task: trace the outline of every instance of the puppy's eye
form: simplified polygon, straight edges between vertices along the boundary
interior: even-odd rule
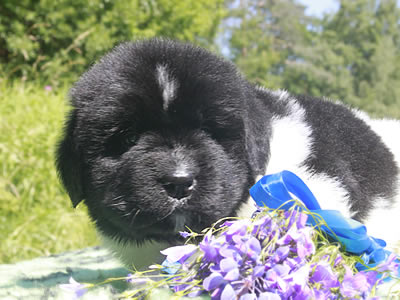
[[[207,134],[212,138],[219,141],[232,140],[237,139],[241,137],[240,134],[241,130],[235,130],[235,128],[233,125],[230,127],[221,127],[210,125],[202,125],[201,130]]]
[[[133,134],[128,134],[130,135],[125,136],[124,141],[125,145],[131,146],[135,144],[137,141],[137,135]]]
[[[106,143],[104,149],[104,155],[107,156],[117,156],[121,155],[127,151],[129,150],[129,148],[136,144],[136,143],[138,139],[138,135],[131,133],[125,133],[127,132],[123,133],[116,134],[109,138]]]
[[[208,122],[210,121],[205,122],[203,121],[200,125],[200,129],[205,132],[209,133],[213,131],[214,125],[214,123],[212,122]]]
[[[201,126],[201,130],[210,136],[214,138],[215,136],[216,131],[215,128],[214,128],[209,124],[204,124]]]

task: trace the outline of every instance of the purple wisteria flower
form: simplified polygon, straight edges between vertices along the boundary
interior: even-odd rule
[[[345,266],[344,266],[346,270],[343,281],[342,282],[340,288],[342,295],[346,297],[356,297],[354,296],[361,294],[359,293],[364,293],[370,290],[371,286],[368,281],[367,278],[363,272],[360,272],[356,274],[353,274],[349,267]]]
[[[379,265],[377,270],[381,272],[388,272],[396,274],[397,273],[399,269],[400,263],[399,259],[397,255],[393,253],[391,253],[384,263],[383,263]]]
[[[163,254],[167,256],[167,258],[168,262],[172,263],[179,262],[183,262],[189,257],[196,252],[197,248],[197,246],[190,244],[187,245],[171,247],[160,252]]]
[[[70,284],[61,284],[60,287],[62,289],[69,292],[73,293],[73,299],[77,299],[81,297],[88,291],[86,287],[86,285],[79,283],[76,281],[71,277],[70,276],[69,283]]]
[[[354,271],[352,266],[348,266],[343,256],[339,251],[339,246],[332,246],[327,250],[318,245],[320,236],[315,235],[317,229],[306,225],[308,214],[295,209],[290,209],[286,211],[265,211],[260,213],[252,219],[242,219],[226,221],[216,230],[209,230],[197,247],[193,245],[175,246],[161,252],[167,256],[168,263],[176,263],[179,268],[187,273],[186,277],[181,273],[169,282],[174,288],[175,292],[184,291],[186,296],[197,296],[203,291],[208,292],[212,300],[243,300],[264,299],[268,300],[287,299],[299,300],[306,299],[314,299],[321,300],[354,298],[367,299],[374,287],[383,280],[382,276],[386,276],[398,270],[399,262],[396,255],[391,256],[374,270]]]
[[[322,262],[315,265],[315,269],[312,276],[310,278],[311,281],[315,283],[319,283],[325,287],[328,288],[334,288],[339,287],[339,282],[336,274],[333,272],[332,267],[328,262]]]
[[[179,233],[182,237],[186,239],[194,235],[195,234],[184,231],[180,231]]]

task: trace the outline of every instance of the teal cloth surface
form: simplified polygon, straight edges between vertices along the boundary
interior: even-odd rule
[[[80,283],[98,283],[110,277],[120,277],[125,276],[129,273],[109,252],[102,248],[98,247],[94,247],[76,251],[67,252],[57,255],[37,258],[32,260],[19,262],[14,264],[0,265],[0,300],[31,299],[33,300],[38,299],[44,300],[51,299],[72,299],[71,294],[59,288],[59,284],[68,283],[71,276]],[[117,283],[104,285],[95,288],[84,295],[83,299],[97,299],[95,300],[118,299],[119,294],[128,287],[127,283],[120,281]],[[392,293],[400,288],[387,283],[380,286],[378,293],[384,300],[390,289]],[[149,298],[150,300],[163,299],[168,299],[171,293],[165,290],[155,290]],[[196,300],[203,299],[210,299],[206,296],[191,299]]]
[[[105,249],[100,247],[93,247],[77,251],[72,251],[46,257],[40,257],[32,260],[19,262],[14,264],[0,265],[0,300],[34,300],[38,299],[43,300],[52,299],[61,300],[73,299],[73,295],[70,293],[61,289],[59,285],[68,283],[71,276],[77,281],[81,283],[100,283],[107,279],[112,278],[125,277],[131,272],[127,269]],[[86,300],[97,300],[120,299],[120,293],[126,290],[131,286],[123,280],[99,286],[89,290],[81,299]],[[146,299],[150,300],[169,299],[172,294],[168,289],[155,289]],[[190,299],[197,300],[211,299],[208,296],[204,296]]]
[[[68,283],[71,276],[78,282],[93,283],[97,283],[102,282],[105,278],[126,276],[129,272],[105,249],[98,247],[94,247],[76,251],[67,252],[57,255],[37,258],[32,260],[19,262],[14,264],[0,265],[0,299],[71,299],[71,294],[59,288],[59,284]],[[114,298],[122,291],[127,288],[127,284],[119,280],[118,282],[98,287],[88,292],[82,299],[110,299]]]

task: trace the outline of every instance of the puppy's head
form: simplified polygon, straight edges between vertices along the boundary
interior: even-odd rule
[[[247,101],[253,91],[232,64],[203,49],[186,44],[164,40],[154,39],[135,43],[122,44],[107,55],[85,73],[72,89],[70,94],[72,109],[66,123],[65,134],[57,149],[57,165],[60,177],[75,207],[83,199],[97,227],[106,236],[126,241],[141,242],[150,239],[172,241],[177,237],[177,232],[186,226],[194,230],[200,230],[222,217],[234,215],[236,210],[247,197],[253,179],[250,148],[253,141],[249,132]]]

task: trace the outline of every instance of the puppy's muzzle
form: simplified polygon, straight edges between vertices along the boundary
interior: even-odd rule
[[[179,200],[190,197],[191,193],[192,193],[195,182],[195,181],[192,175],[187,174],[183,176],[176,176],[174,175],[166,176],[161,179],[161,183],[164,189],[170,197]]]

